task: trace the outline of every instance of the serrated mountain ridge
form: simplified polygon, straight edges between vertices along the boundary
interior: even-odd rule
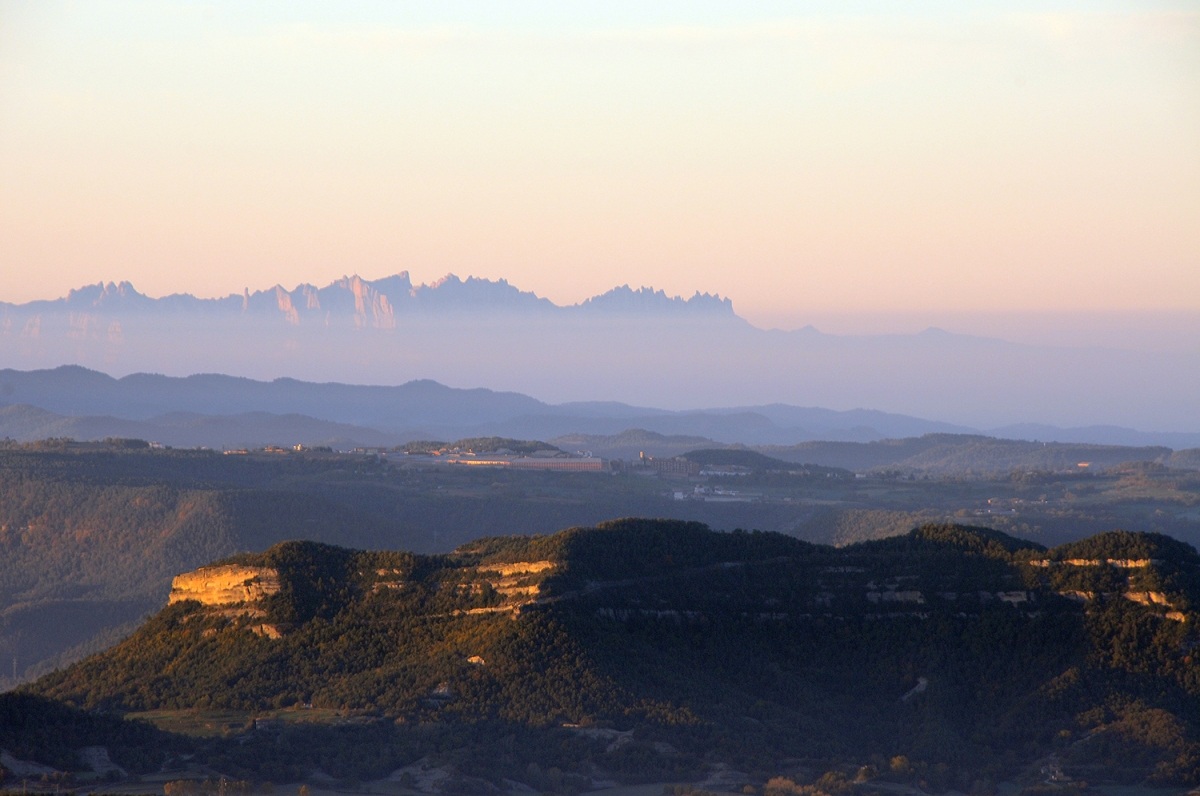
[[[100,283],[73,289],[63,298],[17,304],[0,302],[0,310],[6,314],[27,312],[54,313],[185,313],[190,315],[245,316],[279,320],[294,326],[348,324],[359,327],[395,328],[398,317],[408,315],[469,313],[594,314],[663,314],[697,313],[735,318],[731,299],[698,291],[687,300],[650,287],[631,288],[626,284],[574,305],[558,305],[529,291],[523,291],[503,279],[493,280],[468,276],[465,280],[452,273],[432,282],[414,285],[407,270],[374,281],[355,274],[335,280],[323,287],[303,282],[290,291],[281,285],[214,298],[201,298],[184,292],[156,298],[141,293],[128,281]],[[80,316],[77,325],[86,330],[87,318]]]
[[[0,367],[27,370],[73,364],[118,374],[153,372],[177,376],[215,372],[256,379],[290,377],[315,382],[398,384],[420,379],[535,394],[547,403],[614,402],[676,410],[766,405],[863,407],[895,414],[934,418],[957,427],[1077,428],[1083,438],[1094,425],[1162,432],[1194,431],[1200,370],[1175,353],[1027,345],[942,331],[856,336],[759,328],[735,312],[731,299],[706,293],[675,297],[658,288],[621,286],[566,307],[502,280],[449,276],[429,284],[414,284],[407,271],[377,280],[347,275],[322,287],[307,283],[201,298],[184,293],[151,298],[127,282],[93,283],[52,301],[0,304]],[[843,428],[868,427],[887,434],[866,414]],[[574,426],[556,433],[601,431]]]

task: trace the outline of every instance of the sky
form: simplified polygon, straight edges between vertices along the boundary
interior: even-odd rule
[[[794,328],[813,322],[831,331],[908,331],[932,319],[975,329],[1083,328],[1076,317],[1113,332],[1105,318],[1152,318],[1141,326],[1196,339],[1200,314],[1200,2],[863,3],[859,2],[387,2],[0,2],[0,302],[56,297],[86,283],[128,280],[144,293],[213,296],[274,285],[325,284],[347,273],[374,279],[406,269],[418,283],[452,273],[507,280],[559,303],[573,303],[621,284],[730,296],[738,313],[763,326]]]

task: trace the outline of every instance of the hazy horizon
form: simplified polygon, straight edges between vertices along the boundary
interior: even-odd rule
[[[105,280],[130,282],[146,295],[224,296],[262,290],[252,322],[233,313],[215,322],[89,306],[46,319],[9,307],[0,332],[0,366],[27,369],[74,362],[109,372],[215,373],[367,383],[402,383],[413,378],[523,392],[548,401],[609,400],[675,409],[765,404],[878,409],[982,428],[1030,422],[1067,426],[1110,424],[1157,431],[1191,430],[1200,411],[1200,38],[1200,8],[1187,2],[831,3],[609,3],[594,7],[530,0],[510,4],[130,2],[0,4],[0,300],[20,304]],[[566,307],[622,285],[729,298],[740,322],[715,313],[644,318],[645,326],[588,313],[552,326],[523,317],[420,320],[399,271],[426,285],[448,273],[481,278],[496,307],[537,302],[494,287],[497,279]],[[293,285],[325,286],[345,273],[377,282],[369,296],[348,284],[317,301]]]
[[[72,363],[119,375],[148,371],[177,376],[211,372],[262,379],[290,377],[308,381],[386,385],[427,378],[452,386],[521,392],[549,402],[610,401],[676,410],[778,403],[841,410],[868,408],[978,428],[1037,423],[1066,427],[1112,425],[1159,432],[1193,431],[1200,394],[1200,363],[1193,347],[1155,346],[1152,350],[1094,345],[1028,345],[928,329],[922,333],[851,336],[760,329],[740,318],[730,300],[697,293],[688,299],[619,288],[584,304],[561,308],[508,282],[454,279],[418,287],[403,273],[372,282],[353,277],[320,287],[268,288],[212,301],[177,295],[157,300],[137,294],[126,285],[93,285],[60,302],[0,306],[0,365],[23,371]],[[1089,331],[1072,323],[1073,333]]]
[[[758,329],[793,331],[811,327],[825,334],[843,336],[912,335],[933,328],[959,334],[987,337],[1024,345],[1075,347],[1100,347],[1139,351],[1186,352],[1200,350],[1200,310],[1052,311],[925,311],[849,312],[823,311],[807,313],[787,312],[752,315],[743,312],[734,295],[720,296],[733,302],[733,312]],[[29,301],[53,301],[66,297],[71,291],[96,285],[115,284],[130,280],[118,278],[77,285],[60,295],[39,295]],[[195,296],[206,300],[241,295],[235,289],[223,293]],[[279,284],[290,293],[308,283],[293,281]],[[702,285],[675,297],[686,299],[696,293],[709,293]],[[535,286],[513,284],[516,288],[544,297]],[[654,285],[615,285],[610,288],[655,289]],[[449,273],[419,286],[426,287],[458,275]],[[158,299],[171,295],[195,295],[182,290],[148,297]],[[270,289],[276,286],[246,286],[242,290]],[[0,304],[17,304],[13,300],[0,294]],[[323,286],[337,280],[333,275],[316,286]],[[459,278],[481,278],[470,273]],[[586,296],[577,304],[597,296]]]
[[[566,305],[620,284],[652,284],[674,295],[702,289],[735,297],[740,314],[762,327],[879,330],[885,319],[1198,312],[1200,298],[1200,12],[1190,3],[933,3],[904,7],[875,3],[606,4],[598,9],[529,1],[504,6],[403,4],[51,3],[0,5],[0,263],[7,300],[22,302],[105,278],[128,279],[153,296],[183,291],[207,297],[245,286],[322,281],[334,274],[408,271],[425,283],[447,272],[509,279]]]

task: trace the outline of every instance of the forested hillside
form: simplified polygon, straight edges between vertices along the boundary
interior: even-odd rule
[[[526,781],[545,764],[578,775],[628,779],[696,776],[714,761],[765,777],[800,758],[819,771],[848,764],[928,788],[988,791],[1001,779],[1018,778],[1051,753],[1074,781],[1165,784],[1200,784],[1200,663],[1194,655],[1200,595],[1200,556],[1189,546],[1159,535],[1107,533],[1051,550],[989,529],[928,525],[906,535],[838,549],[768,533],[715,533],[696,523],[628,520],[544,536],[483,539],[444,556],[359,551],[293,542],[216,563],[259,588],[253,600],[231,603],[187,592],[119,646],[36,682],[28,691],[89,709],[124,711],[228,710],[281,717],[283,735],[258,732],[206,748],[213,765],[236,776],[278,779],[303,776],[318,765],[340,777],[375,778],[431,752],[426,727],[437,727],[441,753],[459,772],[488,782]],[[290,725],[310,707],[356,718],[356,751],[320,757],[330,731]]]
[[[633,514],[681,514],[730,528],[741,524],[776,527],[789,521],[782,507],[679,505],[651,484],[584,474],[482,472],[426,473],[391,467],[371,456],[299,455],[224,456],[210,451],[153,450],[121,444],[79,446],[54,441],[0,449],[0,656],[0,687],[13,685],[9,663],[16,659],[18,680],[31,678],[112,644],[163,604],[172,576],[224,555],[264,549],[284,539],[303,538],[350,546],[444,551],[481,536],[522,532],[541,532]]]
[[[211,559],[240,551],[262,549],[284,538],[299,536],[380,544],[386,540],[369,534],[381,530],[369,514],[319,495],[264,486],[287,475],[287,467],[266,467],[202,452],[148,452],[113,450],[83,454],[49,451],[0,450],[0,655],[18,662],[20,675],[29,676],[110,644],[163,604],[172,576]]]
[[[308,451],[225,456],[209,451],[151,450],[143,443],[69,444],[58,441],[0,448],[0,688],[13,685],[11,661],[16,657],[18,679],[28,679],[111,645],[164,603],[171,576],[222,556],[261,550],[286,539],[306,539],[350,547],[439,553],[484,536],[541,533],[628,516],[651,516],[702,521],[717,529],[753,528],[778,531],[810,541],[843,544],[902,533],[922,523],[969,519],[1049,546],[1112,528],[1169,533],[1189,541],[1200,539],[1200,476],[1151,464],[1065,475],[1023,472],[996,478],[913,479],[892,474],[862,479],[825,477],[824,469],[774,465],[732,477],[688,481],[632,474],[518,472],[499,469],[429,467],[398,453],[387,458]],[[713,461],[761,465],[763,460],[745,451],[715,454]]]

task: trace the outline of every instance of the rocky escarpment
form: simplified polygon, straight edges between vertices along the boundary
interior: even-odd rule
[[[482,565],[474,570],[484,576],[485,580],[504,600],[504,609],[519,612],[521,607],[536,600],[541,593],[543,578],[548,571],[554,569],[556,563],[546,560],[529,562],[516,562]]]
[[[1156,613],[1167,619],[1180,622],[1188,622],[1188,613],[1184,609],[1192,604],[1179,589],[1179,579],[1165,574],[1177,569],[1171,562],[1153,558],[1051,558],[1033,559],[1023,563],[1045,573],[1040,579],[1060,595],[1077,602],[1087,603],[1119,596],[1144,606],[1159,609]]]
[[[259,606],[264,599],[279,592],[281,587],[279,573],[275,568],[237,565],[217,565],[203,568],[176,576],[173,580],[168,604],[195,601],[229,618],[246,617],[252,620],[260,620],[266,617],[266,611]],[[275,639],[282,637],[284,626],[253,621],[248,627],[253,633]]]
[[[279,572],[273,568],[232,565],[206,567],[176,576],[173,580],[169,600],[170,604],[192,599],[205,605],[219,606],[258,602],[268,596],[278,593],[280,589]]]
[[[525,607],[539,603],[545,578],[555,569],[557,563],[547,560],[493,563],[459,568],[445,568],[436,590],[462,598],[463,604],[452,609],[452,615],[467,615],[497,613],[511,613],[515,618]],[[377,570],[369,585],[364,583],[364,591],[375,594],[390,590],[394,591],[410,589],[414,586],[403,569],[385,567]]]

